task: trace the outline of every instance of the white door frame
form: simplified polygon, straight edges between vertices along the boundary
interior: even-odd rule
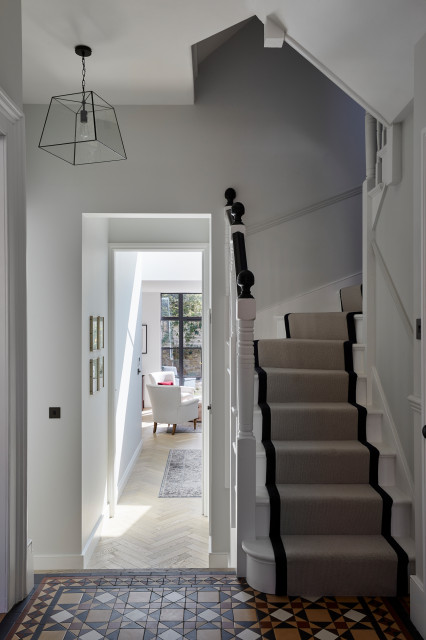
[[[31,586],[31,580],[27,581],[27,486],[27,429],[26,306],[26,219],[25,196],[25,137],[23,113],[0,88],[0,514],[0,613],[8,611],[15,603],[24,598]]]
[[[203,306],[202,318],[203,332],[203,362],[208,362],[209,366],[203,366],[203,380],[202,451],[203,465],[202,514],[210,517],[210,491],[211,467],[210,462],[211,442],[210,413],[208,407],[211,403],[210,391],[211,385],[210,328],[211,291],[210,280],[210,243],[191,242],[193,243],[110,243],[109,248],[109,296],[108,341],[109,363],[108,370],[110,394],[109,398],[108,443],[108,473],[107,488],[110,518],[114,516],[117,502],[117,489],[114,476],[116,441],[115,435],[114,380],[114,257],[115,251],[151,252],[167,251],[174,252],[197,252],[202,253],[202,263],[203,267],[202,280]]]
[[[410,592],[410,612],[413,622],[422,636],[426,636],[426,440],[421,433],[422,425],[426,425],[426,275],[425,271],[426,267],[426,128],[421,131],[421,203],[420,219],[421,225],[421,357],[421,422],[417,423],[414,433],[415,473],[414,483],[415,487],[416,541],[416,575],[411,577]]]

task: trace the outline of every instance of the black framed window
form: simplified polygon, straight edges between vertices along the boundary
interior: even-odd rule
[[[202,376],[202,294],[196,293],[161,293],[161,351],[162,366],[176,367],[178,381],[180,385],[184,385],[186,380],[200,380]]]

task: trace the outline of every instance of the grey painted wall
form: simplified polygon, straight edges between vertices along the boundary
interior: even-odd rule
[[[36,467],[44,469],[42,480],[32,477],[56,514],[56,491],[60,492],[62,481],[68,494],[74,490],[68,476],[62,480],[48,473],[52,453],[44,426],[46,407],[60,396],[64,406],[62,426],[65,435],[79,429],[81,420],[80,378],[81,310],[81,223],[83,212],[137,213],[141,212],[212,213],[212,447],[211,552],[226,552],[229,545],[229,496],[224,484],[225,413],[224,400],[224,337],[225,299],[223,191],[233,185],[247,208],[247,219],[253,223],[265,222],[361,184],[364,175],[363,134],[363,111],[288,46],[279,51],[263,49],[263,26],[253,21],[202,63],[197,83],[197,103],[190,107],[118,107],[117,112],[128,156],[128,161],[74,168],[36,148],[46,111],[46,106],[27,107],[28,209],[29,225],[28,246],[30,319],[29,338],[33,352],[30,373],[32,392],[30,404],[30,429],[45,447]],[[74,496],[68,496],[67,518],[46,519],[45,526],[55,539],[58,552],[67,553],[71,543],[65,529],[70,520],[79,522],[81,502],[76,479]],[[51,332],[52,294],[67,324],[67,343]],[[312,275],[304,281],[304,288],[314,288],[322,271],[321,255],[309,255],[309,270],[303,254],[304,269]],[[260,285],[272,247],[263,241],[254,247],[259,266],[256,278]],[[76,448],[71,451],[59,441],[54,453],[59,465],[62,459],[75,458],[77,471],[81,454]],[[55,375],[55,359],[59,346],[70,373],[68,382]],[[356,271],[351,255],[342,251],[339,272],[349,275]],[[309,221],[307,217],[292,242],[304,247],[304,230]],[[292,265],[289,277],[297,281],[300,265]],[[355,223],[351,219],[346,234],[350,243]],[[283,225],[283,234],[289,234],[287,225]]]
[[[0,0],[0,86],[15,103],[22,108],[22,40],[21,17],[21,2],[17,0]]]

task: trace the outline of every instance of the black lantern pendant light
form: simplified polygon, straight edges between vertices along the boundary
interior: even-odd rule
[[[77,45],[74,52],[82,58],[82,92],[52,97],[40,140],[39,147],[73,165],[77,165],[122,160],[127,159],[115,111],[113,107],[93,91],[85,91],[85,78],[86,72],[85,59],[92,54],[91,48],[85,45]]]

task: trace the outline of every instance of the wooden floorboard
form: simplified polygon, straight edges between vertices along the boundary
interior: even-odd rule
[[[115,518],[105,520],[101,538],[87,568],[96,569],[178,568],[208,568],[208,519],[201,515],[201,498],[157,498],[170,448],[201,449],[201,433],[179,433],[178,429],[175,435],[167,434],[164,429],[158,429],[156,435],[152,433],[152,413],[144,411],[142,423],[142,451],[117,505]]]

